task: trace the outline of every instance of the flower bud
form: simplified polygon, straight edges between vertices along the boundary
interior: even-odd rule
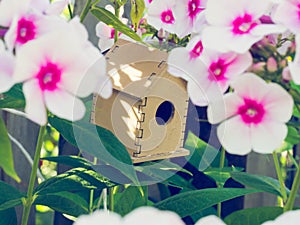
[[[275,57],[270,57],[269,59],[268,57],[267,64],[267,70],[270,72],[275,72],[277,69],[277,61],[273,58]]]

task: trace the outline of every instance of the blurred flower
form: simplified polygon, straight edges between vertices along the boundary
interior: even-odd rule
[[[109,49],[113,46],[114,43],[115,29],[100,21],[96,26],[96,35],[99,37],[98,46],[100,48],[101,52],[103,52]]]
[[[259,153],[271,153],[281,145],[287,134],[287,127],[285,123],[291,118],[293,109],[293,99],[280,85],[273,83],[267,83],[256,75],[251,73],[247,73],[237,78],[231,85],[235,92],[226,94],[222,100],[212,102],[208,107],[208,119],[211,124],[221,123],[217,129],[217,134],[221,143],[228,152],[232,154],[243,155],[248,154],[252,150]]]
[[[285,67],[282,72],[282,77],[284,81],[291,81],[292,79],[292,77],[290,71],[288,67]]]
[[[277,62],[274,57],[269,57],[267,61],[267,70],[270,72],[275,72],[278,68]]]
[[[299,224],[300,216],[300,210],[297,210],[293,211],[288,211],[282,214],[273,221],[268,221],[262,224],[263,225],[287,225],[285,224],[292,225],[297,225]]]
[[[280,1],[280,3],[273,13],[272,18],[275,22],[279,24],[283,24],[285,26],[292,32],[296,34],[300,32],[300,19],[299,14],[300,10],[299,5],[300,7],[300,0],[282,0],[284,1]]]
[[[174,1],[176,2],[174,9],[174,15],[176,19],[176,29],[175,33],[177,34],[179,38],[181,38],[193,32],[199,32],[203,26],[205,19],[204,12],[207,0],[178,0]]]
[[[214,215],[209,215],[211,216],[207,216],[202,218],[197,221],[195,225],[226,225],[221,219]]]
[[[113,212],[104,211],[100,210],[96,211],[89,215],[84,215],[79,217],[74,223],[74,225],[87,225],[85,224],[94,225],[140,225],[142,220],[144,225],[151,225],[155,224],[166,225],[184,225],[184,223],[181,219],[176,213],[169,211],[164,211],[151,207],[144,206],[136,209],[131,212],[122,218],[117,214]]]
[[[1,79],[0,88],[0,93],[2,93],[8,91],[14,84],[13,78],[13,74],[15,62],[15,58],[11,52],[6,50],[4,44],[2,40],[0,40],[0,81]]]
[[[173,0],[153,0],[149,6],[148,11],[147,22],[151,25],[158,30],[163,29],[171,33],[175,33],[175,19],[173,9],[174,11],[175,1]]]
[[[87,32],[77,17],[65,25],[63,29],[59,29],[43,36],[20,47],[17,53],[14,76],[15,82],[24,82],[23,89],[26,101],[25,111],[30,119],[43,126],[47,121],[47,109],[52,113],[59,117],[73,121],[81,119],[84,115],[85,111],[85,105],[76,97],[86,97],[96,90],[100,81],[102,90],[101,95],[107,98],[111,93],[111,84],[106,76],[105,59],[101,54],[88,40]],[[107,82],[106,85],[101,85]]]
[[[242,53],[246,52],[253,44],[262,39],[264,35],[283,32],[285,29],[283,26],[274,24],[264,24],[259,21],[259,18],[269,11],[270,1],[252,0],[253,1],[245,0],[209,0],[207,4],[205,12],[208,25],[203,31],[203,41],[205,47],[212,48],[222,52],[231,51]]]
[[[300,33],[298,36],[297,34],[295,38],[296,44],[296,53],[293,61],[288,63],[289,68],[290,72],[291,75],[293,80],[296,84],[300,84]]]

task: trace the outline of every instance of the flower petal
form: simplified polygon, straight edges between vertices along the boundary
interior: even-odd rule
[[[123,225],[140,225],[142,220],[143,221],[143,225],[151,225],[155,224],[168,225],[184,225],[184,223],[181,219],[176,213],[169,211],[167,211],[159,210],[153,207],[149,207],[145,206],[144,207],[140,207],[134,210],[128,214],[123,218]]]
[[[121,216],[116,213],[102,210],[96,210],[98,211],[94,211],[92,214],[84,215],[79,216],[73,225],[88,225],[86,224],[93,225],[120,225],[122,224],[121,220]]]
[[[195,225],[225,225],[225,224],[221,219],[214,215],[210,215],[210,216],[203,217],[197,221]]]
[[[243,102],[243,101],[239,96],[234,93],[227,93],[227,94],[223,96],[223,98],[216,101],[212,101],[209,105],[207,109],[207,113],[208,121],[212,124],[220,123],[224,120],[233,116],[236,114],[239,107]]]
[[[251,142],[253,147],[253,151],[260,153],[267,154],[269,154],[273,152],[276,148],[280,147],[284,140],[287,134],[288,130],[286,125],[282,123],[267,121],[263,121],[265,122],[256,125],[252,125],[251,128]]]
[[[82,119],[85,113],[85,107],[82,101],[77,98],[73,95],[70,94],[65,91],[61,90],[57,90],[53,91],[44,91],[44,95],[45,103],[50,112],[59,117],[65,119],[72,121],[74,121]]]
[[[273,221],[268,221],[262,224],[263,225],[286,225],[284,224],[294,225],[298,224],[300,219],[300,210],[294,210],[292,211],[288,211],[284,213],[279,216]]]
[[[245,124],[239,116],[236,116],[232,118],[225,121],[218,126],[217,131],[217,135],[220,142],[226,150],[228,152],[231,154],[241,155],[245,155],[249,153],[250,152],[252,147],[251,142],[251,138],[250,127]]]
[[[15,63],[15,59],[13,55],[9,52],[3,51],[0,50],[0,81],[1,79],[0,88],[0,93],[2,93],[8,91],[14,84],[13,78],[13,74]]]
[[[46,124],[47,122],[47,114],[42,92],[40,89],[37,79],[33,79],[28,81],[23,84],[23,91],[25,98],[26,101],[25,112],[26,113],[28,118],[42,126]]]

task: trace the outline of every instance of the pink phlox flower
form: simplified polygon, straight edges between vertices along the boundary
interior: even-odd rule
[[[97,37],[99,37],[98,46],[100,48],[101,52],[104,52],[112,47],[114,43],[115,29],[112,27],[100,21],[96,26],[95,28]]]
[[[285,224],[293,225],[297,225],[299,224],[300,216],[300,210],[292,210],[294,211],[289,211],[285,212],[276,218],[275,220],[271,221],[264,222],[262,225],[287,225]]]
[[[281,24],[282,24],[288,28],[291,32],[296,33],[294,34],[300,33],[300,0],[283,0],[274,11],[272,14],[272,18],[276,23]]]
[[[13,76],[12,78],[13,75],[15,63],[15,58],[11,51],[6,50],[4,44],[2,40],[0,40],[0,78],[1,82],[0,87],[0,93],[2,93],[7,91],[14,85]]]
[[[268,12],[271,3],[269,1],[253,0],[209,0],[207,3],[205,13],[208,24],[204,29],[202,34],[205,47],[212,48],[222,52],[231,51],[242,53],[246,52],[253,44],[262,39],[265,35],[273,33],[280,33],[284,31],[286,27],[275,24],[262,24],[259,19]]]
[[[16,64],[14,74],[14,78],[15,82],[23,82],[23,92],[25,97],[26,103],[25,111],[29,119],[41,125],[45,125],[47,121],[47,110],[59,117],[73,121],[81,119],[85,113],[85,107],[82,101],[78,97],[86,97],[95,91],[104,97],[110,96],[111,92],[111,83],[106,74],[106,63],[103,56],[88,40],[88,35],[86,30],[77,17],[68,23],[66,22],[63,28],[46,34],[39,38],[29,42],[18,49],[16,57]]]
[[[252,73],[247,73],[238,77],[230,84],[234,91],[226,94],[222,100],[214,101],[209,105],[207,110],[209,122],[213,124],[220,123],[217,129],[217,135],[219,140],[226,150],[232,154],[243,155],[247,154],[252,150],[259,153],[267,154],[271,153],[282,144],[287,134],[288,129],[285,123],[291,118],[293,109],[293,98],[279,85],[275,83],[266,83],[264,80]]]
[[[149,6],[148,11],[147,17],[147,22],[155,28],[155,29],[160,30],[161,28],[171,33],[175,33],[175,23],[176,19],[174,15],[174,11],[175,1],[173,0],[153,0]]]
[[[296,53],[293,61],[288,63],[288,68],[289,66],[291,76],[293,81],[294,81],[296,85],[297,83],[299,86],[300,82],[300,36],[299,34],[295,36],[296,48]]]
[[[199,33],[201,29],[204,25],[206,21],[205,18],[204,11],[206,6],[207,0],[178,0],[174,1],[176,2],[174,9],[174,15],[176,19],[176,29],[175,33],[177,34],[179,38],[182,38],[187,35],[192,33]]]
[[[6,33],[4,38],[7,45],[10,50],[16,47],[18,47],[43,35],[46,33],[53,31],[59,28],[64,23],[63,19],[57,16],[52,16],[44,15],[38,12],[29,11],[29,12],[23,14],[15,17],[13,19],[9,29]]]
[[[174,76],[183,78],[184,79],[188,81],[191,79],[191,75],[189,75],[193,72],[191,71],[198,70],[198,67],[204,67],[201,57],[202,54],[204,49],[200,35],[197,35],[192,38],[189,42],[186,47],[178,47],[173,49],[169,54],[167,62],[168,62],[168,72]]]

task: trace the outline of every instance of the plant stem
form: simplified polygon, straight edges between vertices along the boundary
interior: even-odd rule
[[[109,211],[112,211],[113,213],[114,209],[114,195],[118,192],[119,186],[116,186],[112,187],[108,189],[109,191],[108,201],[109,205],[108,204]]]
[[[280,190],[282,197],[283,202],[284,204],[287,200],[287,196],[286,189],[283,177],[282,176],[281,166],[280,166],[277,154],[274,150],[273,154],[273,158],[274,162],[277,175],[280,185]]]
[[[82,11],[80,15],[80,22],[84,22],[83,21],[87,15],[91,6],[92,0],[87,0],[83,10]]]
[[[295,199],[300,186],[300,164],[299,164],[293,183],[291,191],[286,204],[284,208],[284,212],[287,211],[292,210],[294,206]]]
[[[120,11],[119,6],[116,2],[114,3],[115,15],[118,19],[119,17]],[[115,28],[114,30],[114,43],[116,43],[118,39],[118,32]]]
[[[27,197],[25,200],[23,211],[22,220],[21,225],[27,225],[30,212],[32,204],[34,200],[33,193],[35,183],[37,175],[37,172],[39,164],[41,151],[43,143],[43,139],[46,127],[46,125],[42,126],[41,126],[39,131],[34,158],[34,159],[31,172],[30,179],[27,192]]]
[[[220,162],[219,166],[220,170],[224,168],[225,162],[225,153],[226,153],[224,148],[222,147],[221,149]],[[220,201],[217,205],[217,214],[219,218],[221,218],[221,214],[222,208],[221,203]],[[218,187],[221,188],[223,188],[219,185],[218,183]]]

